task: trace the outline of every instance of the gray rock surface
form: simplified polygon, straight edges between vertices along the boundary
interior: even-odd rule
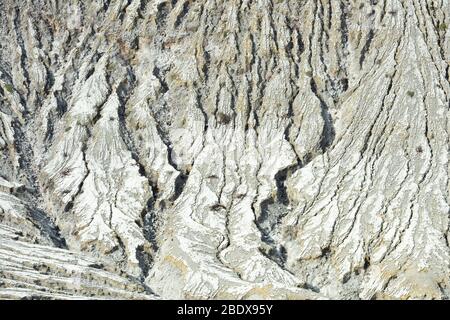
[[[0,298],[76,298],[321,299],[448,299],[450,295],[450,182],[450,101],[449,69],[450,57],[450,2],[446,0],[335,0],[170,0],[92,0],[88,1],[0,0]]]

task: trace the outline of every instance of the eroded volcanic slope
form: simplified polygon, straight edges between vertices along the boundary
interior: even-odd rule
[[[449,96],[450,8],[449,0],[138,0],[88,1],[0,0],[0,298],[230,298],[235,299],[258,298],[323,299],[450,298]]]

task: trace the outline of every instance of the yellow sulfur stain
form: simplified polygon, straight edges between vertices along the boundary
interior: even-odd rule
[[[164,257],[164,261],[170,264],[176,268],[181,271],[182,275],[186,275],[188,271],[188,268],[184,261],[175,257],[171,255],[168,255]]]

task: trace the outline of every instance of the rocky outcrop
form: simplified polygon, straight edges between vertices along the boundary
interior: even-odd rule
[[[350,299],[423,298],[448,299],[450,291],[449,204],[449,131],[449,10],[448,0],[412,1],[237,0],[23,1],[0,2],[0,129],[0,297],[101,298],[179,298]]]

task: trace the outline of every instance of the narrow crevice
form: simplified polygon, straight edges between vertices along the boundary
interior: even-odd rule
[[[316,83],[312,77],[310,83],[311,89],[314,94],[318,99],[320,103],[321,109],[321,115],[324,121],[324,125],[320,142],[320,146],[322,150],[322,153],[325,153],[332,144],[334,140],[335,136],[335,132],[331,115],[329,111],[329,108],[318,92],[317,89]]]
[[[374,34],[374,30],[372,29],[370,29],[367,36],[366,41],[361,51],[359,62],[360,68],[362,68],[362,66],[366,58],[366,55],[370,48],[371,44],[373,40]]]
[[[80,195],[83,190],[83,186],[85,181],[90,173],[88,162],[86,158],[86,154],[88,147],[88,143],[92,135],[90,127],[85,126],[84,128],[86,131],[86,136],[82,144],[81,149],[82,157],[86,172],[84,176],[78,186],[76,193],[72,196],[70,201],[66,204],[63,210],[66,213],[72,210],[76,198]],[[91,121],[91,126],[93,129],[101,117],[101,111],[103,106],[107,100],[104,100],[100,105],[96,107],[97,112]]]
[[[147,278],[148,274],[153,262],[153,258],[152,255],[145,250],[143,245],[141,245],[136,248],[136,258],[138,261],[139,268],[141,269],[142,273],[140,277],[140,282],[144,283],[146,276]]]
[[[59,118],[60,116],[60,118],[66,113],[67,109],[67,103],[63,96],[62,92],[60,91],[54,91],[53,94],[56,100],[56,111]]]
[[[263,244],[259,251],[265,256],[278,264],[281,268],[285,268],[284,266],[287,259],[287,250],[277,241],[279,229],[278,228],[282,219],[289,211],[286,202],[289,202],[283,186],[278,191],[277,199],[269,198],[261,202],[260,207],[260,214],[255,223],[261,235],[261,240]],[[282,170],[280,174],[282,177],[287,171]]]
[[[306,282],[304,283],[303,283],[299,285],[298,286],[298,287],[303,289],[310,290],[316,293],[320,293],[320,288],[311,284],[311,283]]]
[[[189,10],[190,2],[190,0],[188,0],[183,3],[182,8],[180,12],[176,18],[176,20],[174,26],[176,28],[178,28],[182,22],[182,21],[187,14]]]
[[[181,171],[175,180],[175,185],[174,194],[170,200],[171,201],[173,202],[178,199],[178,198],[181,194],[183,191],[188,178],[189,173],[184,174]]]
[[[15,7],[15,16],[13,21],[16,32],[17,41],[21,51],[20,54],[20,63],[24,77],[25,77],[26,87],[30,89],[30,82],[31,84],[30,77],[28,71],[27,62],[26,49],[25,51],[24,41],[21,34],[18,30],[21,30],[20,23],[20,12],[19,7]],[[29,92],[26,93],[29,94]],[[23,105],[26,106],[26,104]]]
[[[299,162],[279,171],[275,176],[275,178],[277,189],[277,202],[285,206],[289,206],[290,202],[287,192],[286,182],[288,178],[289,177],[295,172],[302,167],[302,165],[300,161]]]
[[[161,94],[163,94],[164,95],[169,89],[167,84],[164,79],[164,77],[161,73],[161,71],[156,65],[153,69],[153,74],[158,80],[161,86]]]
[[[120,102],[118,110],[119,131],[122,139],[126,145],[129,152],[138,167],[139,174],[146,179],[152,193],[141,213],[141,221],[135,221],[142,228],[143,236],[147,240],[151,247],[150,251],[143,246],[138,246],[136,250],[136,256],[140,270],[141,268],[140,282],[144,283],[146,277],[153,264],[153,255],[158,249],[158,244],[156,236],[159,225],[159,211],[154,207],[157,203],[159,194],[159,189],[157,183],[153,179],[150,173],[148,173],[143,163],[141,162],[139,152],[135,146],[132,136],[126,124],[126,118],[125,109],[130,93],[134,87],[135,82],[131,70],[128,71],[130,75],[128,81],[122,81],[118,86],[116,91],[119,97]],[[164,203],[160,203],[161,209],[164,209]]]
[[[155,17],[157,29],[159,30],[163,28],[166,22],[168,14],[169,14],[169,7],[168,2],[164,1],[157,5],[157,10],[156,17]]]
[[[48,114],[47,119],[47,126],[46,131],[44,137],[44,141],[46,145],[50,144],[50,143],[53,139],[54,131],[54,127],[55,117],[52,111],[51,110]]]
[[[34,153],[29,140],[26,137],[24,133],[26,130],[17,119],[12,122],[12,126],[14,134],[14,146],[16,150],[18,155],[19,171],[15,173],[17,177],[21,180],[23,179],[26,185],[30,186],[32,190],[32,194],[37,197],[40,194],[39,189],[40,191],[38,180],[36,174],[33,169],[34,167],[33,158],[34,160]]]
[[[82,180],[78,186],[77,190],[73,196],[72,196],[70,201],[66,204],[63,210],[63,212],[67,213],[67,212],[71,211],[74,205],[75,199],[80,195],[83,190],[83,186],[85,181],[89,175],[90,171],[86,157],[87,144],[85,141],[82,146],[81,150],[82,154],[83,162],[84,163],[86,172],[82,179]]]
[[[28,207],[28,216],[30,220],[37,228],[41,233],[42,236],[48,239],[52,242],[55,247],[64,249],[68,249],[65,239],[61,236],[59,228],[57,227],[46,213],[40,209]]]
[[[119,20],[122,22],[123,22],[126,12],[129,6],[132,2],[132,0],[127,0],[126,4],[125,5],[121,11],[120,12],[118,16]]]

